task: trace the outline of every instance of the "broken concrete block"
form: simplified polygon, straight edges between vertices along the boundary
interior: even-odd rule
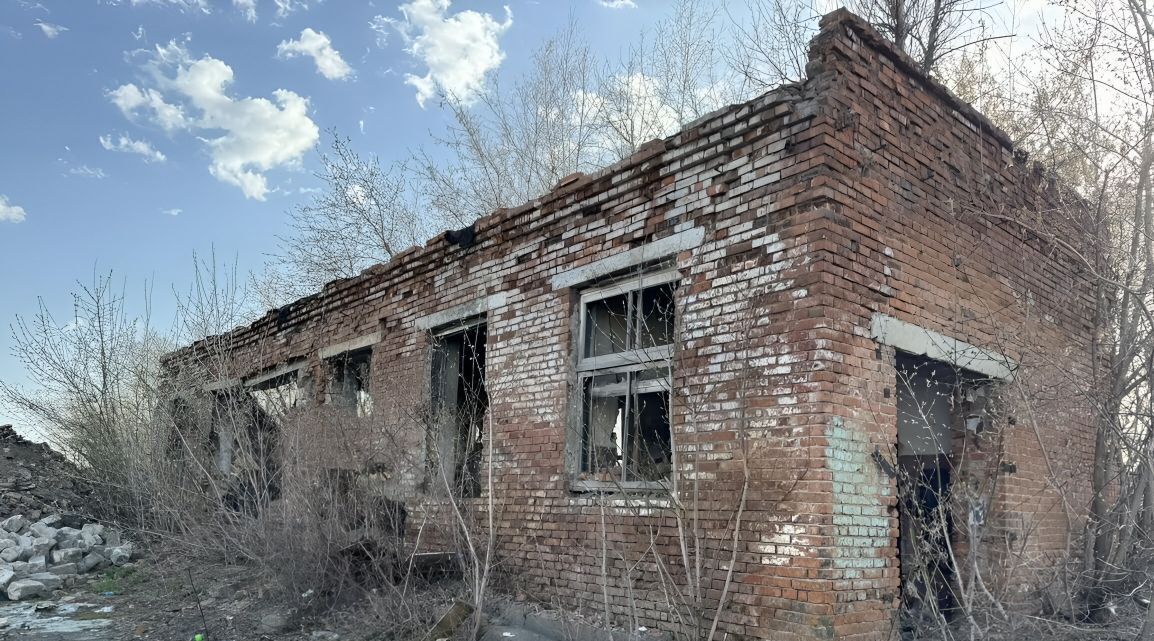
[[[16,573],[10,569],[0,569],[0,590],[4,590],[12,581],[16,579]]]
[[[60,520],[56,527],[69,527],[77,530],[85,524],[87,519],[83,515],[72,513],[63,513],[58,515]]]
[[[51,573],[43,573],[35,573],[29,576],[27,580],[34,581],[43,585],[46,591],[50,591],[61,588],[64,584],[64,578]]]
[[[81,531],[73,528],[64,527],[58,530],[56,536],[57,544],[59,548],[67,548],[78,547],[81,540]]]
[[[258,630],[263,634],[278,634],[286,631],[293,625],[289,615],[282,613],[271,613],[265,615],[261,618]]]
[[[102,537],[91,532],[81,532],[81,542],[89,549],[94,546],[103,544],[103,540]]]
[[[0,560],[10,563],[27,559],[30,554],[30,548],[18,545],[1,550],[0,551]]]
[[[51,538],[55,543],[55,539],[58,529],[45,525],[39,522],[30,526],[29,531],[33,536],[40,538]]]
[[[95,523],[90,523],[84,525],[81,529],[81,534],[89,533],[95,536],[103,537],[105,529],[103,525]]]
[[[18,545],[14,540],[4,538],[0,538],[0,550],[6,549]]]
[[[27,563],[22,561],[18,561],[10,564],[4,564],[8,567],[15,573],[17,579],[24,578],[30,574]]]
[[[107,529],[101,535],[104,540],[104,544],[110,547],[115,547],[122,544],[121,536],[119,531]]]
[[[30,574],[34,574],[46,571],[47,565],[46,557],[42,555],[30,557],[27,562],[27,568]]]
[[[85,551],[79,548],[69,548],[65,549],[59,549],[51,551],[52,564],[75,563],[81,561],[85,555]]]
[[[0,528],[12,533],[19,533],[21,532],[30,525],[29,521],[21,515],[16,515],[9,517],[0,522]]]
[[[111,549],[108,557],[112,564],[118,566],[122,566],[128,563],[131,559],[131,546],[127,545],[123,545]]]
[[[61,519],[60,515],[54,514],[53,515],[45,516],[35,523],[37,524],[53,528],[57,528],[61,526]]]
[[[74,575],[79,573],[79,567],[77,563],[65,563],[63,564],[55,565],[47,570],[52,574],[61,576],[66,575]]]
[[[43,537],[33,539],[31,547],[32,551],[31,556],[45,556],[56,544],[55,539]]]
[[[80,573],[87,573],[100,568],[108,564],[108,560],[103,556],[95,552],[91,552],[81,560],[77,565],[78,569]]]
[[[6,593],[9,599],[15,601],[23,600],[37,597],[45,593],[47,589],[43,583],[29,579],[22,579],[11,582],[7,587]]]

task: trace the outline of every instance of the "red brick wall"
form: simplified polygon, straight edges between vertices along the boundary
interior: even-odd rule
[[[1014,163],[1002,140],[915,77],[849,14],[832,14],[813,48],[815,78],[704,117],[670,139],[652,142],[632,157],[594,176],[582,176],[527,205],[490,214],[476,222],[476,245],[461,249],[443,236],[225,336],[226,365],[204,375],[211,380],[249,376],[297,357],[309,358],[319,400],[325,391],[319,349],[380,330],[383,339],[373,346],[374,418],[395,441],[381,448],[409,450],[413,467],[394,479],[416,513],[422,500],[424,429],[415,418],[428,399],[430,336],[415,323],[427,315],[498,294],[505,298],[488,313],[487,377],[491,403],[493,493],[475,502],[481,513],[492,500],[501,568],[514,588],[559,605],[603,611],[605,593],[617,620],[671,629],[686,623],[670,605],[699,594],[708,613],[725,588],[739,503],[746,496],[722,631],[761,639],[879,638],[887,633],[898,588],[893,484],[870,459],[875,447],[886,453],[895,444],[893,350],[879,349],[869,335],[870,316],[879,311],[979,345],[1001,345],[1032,367],[1032,340],[1073,347],[1062,362],[1077,371],[1085,366],[1086,308],[1069,262],[963,210],[982,184],[997,190],[977,201],[1029,206],[1046,201],[1035,176]],[[679,337],[674,366],[674,432],[677,490],[673,497],[606,497],[572,492],[565,464],[573,386],[572,328],[577,288],[553,289],[552,276],[692,228],[704,230],[701,246],[676,254]],[[1052,497],[1039,446],[1024,418],[1008,435],[1007,451],[1019,469],[1002,484],[1002,504],[1040,524],[1031,548],[1039,552],[1064,546],[1065,525],[1051,514]],[[1048,455],[1067,480],[1085,452],[1088,435],[1053,405],[1043,404],[1033,416],[1046,439],[1068,438],[1070,446]],[[701,549],[702,580],[696,592],[686,587],[681,541]],[[169,364],[189,363],[208,352],[205,342],[173,354]],[[1027,381],[1057,380],[1042,361]]]
[[[833,577],[838,591],[834,626],[840,638],[879,638],[889,630],[889,611],[898,592],[894,487],[867,456],[876,449],[892,458],[896,442],[894,349],[879,348],[869,333],[871,315],[880,312],[949,337],[1006,355],[1020,363],[1013,383],[1001,386],[1004,414],[980,439],[972,439],[968,447],[975,469],[1002,462],[1016,466],[1016,472],[997,474],[986,546],[1009,545],[1015,554],[992,553],[1016,572],[1006,581],[1027,581],[1066,552],[1070,521],[1076,537],[1087,501],[1094,446],[1088,408],[1079,386],[1089,380],[1092,291],[1088,277],[1071,255],[1043,243],[1009,220],[1045,215],[1047,227],[1070,224],[1062,213],[1077,209],[1063,204],[1037,170],[1017,157],[1002,134],[939,87],[911,71],[910,61],[895,53],[870,29],[842,11],[826,17],[811,56],[828,126],[828,161],[841,182],[811,243],[819,249],[822,286],[816,289],[836,351],[829,368],[839,375],[834,414],[835,452],[845,452],[844,487],[834,487],[834,537],[844,543],[833,550]]]

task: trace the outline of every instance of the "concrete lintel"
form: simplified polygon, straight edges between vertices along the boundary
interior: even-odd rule
[[[241,386],[242,382],[240,379],[233,378],[231,379],[223,379],[209,382],[204,385],[203,390],[211,392],[235,388]]]
[[[415,319],[414,323],[419,330],[430,330],[488,312],[504,306],[507,301],[507,295],[503,293],[497,293]]]
[[[905,352],[943,362],[993,378],[1011,381],[1018,366],[1017,362],[1002,354],[967,343],[881,313],[874,313],[871,322],[871,334],[874,340]]]
[[[629,250],[621,252],[597,261],[559,273],[551,279],[553,289],[561,289],[589,282],[614,273],[700,246],[704,238],[704,228],[695,227]]]
[[[322,348],[319,352],[319,357],[323,360],[339,356],[346,353],[374,345],[382,340],[382,333],[378,331]]]
[[[308,364],[308,360],[300,360],[279,366],[257,375],[244,379],[244,385],[248,387],[256,386],[282,376],[293,373],[305,368]]]

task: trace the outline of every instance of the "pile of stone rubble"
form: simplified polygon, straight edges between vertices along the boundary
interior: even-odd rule
[[[51,595],[54,590],[75,584],[80,575],[104,568],[110,565],[122,566],[130,562],[134,553],[133,545],[121,540],[120,532],[96,523],[84,523],[82,517],[72,514],[55,514],[33,522],[21,515],[12,516],[0,521],[0,590],[11,600],[22,600]]]
[[[10,425],[0,425],[0,519],[15,514],[22,514],[34,521],[46,515],[61,512],[84,511],[91,498],[91,490],[78,476],[76,468],[61,454],[52,450],[47,444],[30,442],[22,436]]]

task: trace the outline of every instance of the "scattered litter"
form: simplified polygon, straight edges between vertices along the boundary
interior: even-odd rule
[[[506,631],[502,633],[503,638],[504,637],[515,637],[516,635],[515,633]]]

